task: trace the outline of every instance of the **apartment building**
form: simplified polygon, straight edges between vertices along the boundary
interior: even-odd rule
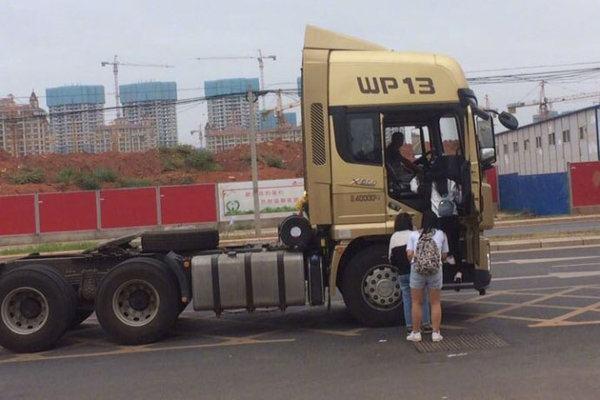
[[[155,127],[150,121],[145,121],[140,124],[135,124],[128,121],[123,118],[117,118],[112,123],[100,127],[95,133],[93,141],[93,152],[98,153],[111,151],[125,153],[146,151],[158,147],[158,139]]]
[[[235,78],[231,79],[224,79],[204,82],[204,88],[207,99],[208,121],[208,129],[211,131],[220,131],[228,129],[251,129],[251,123],[250,104],[246,98],[246,92],[250,89],[254,91],[259,90],[259,82],[258,78]],[[257,105],[256,110],[256,124],[259,124],[260,118],[259,110]]]
[[[18,104],[15,100],[14,96],[9,96],[5,98],[0,98],[0,149],[11,154],[16,157],[49,153],[54,151],[54,142],[53,137],[50,131],[46,111],[40,108],[36,94],[33,91],[30,96],[28,104]]]
[[[123,117],[132,124],[139,125],[145,125],[150,124],[154,127],[159,147],[172,147],[177,145],[178,140],[176,104],[177,96],[177,87],[175,82],[144,82],[142,83],[128,84],[120,86],[120,101],[123,107]]]
[[[46,89],[46,101],[49,111],[49,119],[50,129],[55,138],[55,151],[61,153],[86,152],[93,152],[93,137],[97,129],[104,124],[104,110],[105,98],[104,87],[100,85],[73,85]]]

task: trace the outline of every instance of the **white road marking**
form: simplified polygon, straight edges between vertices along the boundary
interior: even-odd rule
[[[600,271],[577,271],[573,272],[555,272],[544,275],[516,276],[514,277],[494,278],[491,280],[495,282],[500,281],[517,280],[528,279],[551,278],[567,279],[574,278],[578,278],[596,276],[600,276]]]
[[[566,268],[584,266],[600,266],[600,261],[596,262],[589,263],[571,264],[557,265],[549,266],[552,268]]]
[[[497,250],[491,251],[492,254],[521,253],[536,252],[544,251],[545,252],[560,251],[572,249],[584,249],[599,248],[600,245],[593,245],[579,245],[559,247],[540,248],[519,249]]]
[[[548,258],[526,259],[515,259],[504,261],[491,262],[494,264],[523,264],[542,263],[546,263],[560,261],[585,260],[583,259],[596,259],[596,258],[600,260],[600,255],[598,256],[585,256],[559,257]]]

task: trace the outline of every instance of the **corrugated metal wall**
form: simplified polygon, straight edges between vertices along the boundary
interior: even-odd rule
[[[500,209],[510,211],[523,211],[532,213],[538,215],[549,215],[566,214],[570,212],[569,188],[568,176],[567,173],[558,173],[527,175],[520,175],[516,173],[499,175],[500,203]]]
[[[527,125],[517,130],[499,134],[496,139],[498,154],[498,171],[500,175],[516,173],[523,175],[554,173],[567,171],[567,163],[571,162],[592,161],[599,161],[598,146],[597,116],[598,108],[588,108],[583,110],[535,124]]]

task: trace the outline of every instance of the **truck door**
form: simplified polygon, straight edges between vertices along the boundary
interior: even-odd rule
[[[332,107],[331,114],[333,132],[331,142],[335,144],[332,148],[332,199],[334,220],[334,224],[377,223],[385,223],[386,216],[384,179],[381,116],[379,112],[366,110],[355,111],[344,107]]]

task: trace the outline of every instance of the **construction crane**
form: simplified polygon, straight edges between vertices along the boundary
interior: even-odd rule
[[[261,111],[261,116],[263,119],[273,112],[276,118],[278,127],[282,128],[289,124],[285,118],[284,111],[286,110],[295,108],[300,106],[301,102],[302,101],[298,100],[294,101],[284,106],[282,98],[282,91],[278,90],[276,93],[277,97],[277,104],[275,108],[265,110]]]
[[[549,118],[552,110],[552,104],[558,102],[564,102],[595,98],[600,98],[600,92],[587,92],[571,95],[555,97],[546,97],[545,88],[546,81],[542,80],[539,84],[540,88],[539,95],[539,99],[526,102],[521,102],[511,103],[507,105],[508,112],[515,114],[518,107],[519,108],[533,106],[539,106],[539,119],[544,120]]]
[[[260,89],[265,90],[264,68],[264,60],[270,59],[276,62],[276,55],[267,55],[263,56],[262,49],[257,49],[258,55],[256,56],[227,56],[205,57],[199,57],[195,59],[200,61],[207,60],[225,60],[248,59],[254,59],[258,61],[259,70],[260,74]],[[261,97],[261,109],[265,107],[264,101],[264,97]]]
[[[118,72],[119,74],[119,66],[144,67],[172,68],[175,66],[163,64],[149,64],[129,63],[125,63],[118,60],[118,56],[114,55],[113,61],[102,61],[101,64],[102,67],[106,66],[111,65],[113,66],[113,70],[115,89],[115,105],[117,113],[117,118],[121,118],[121,112],[119,104],[120,104],[119,87]]]

